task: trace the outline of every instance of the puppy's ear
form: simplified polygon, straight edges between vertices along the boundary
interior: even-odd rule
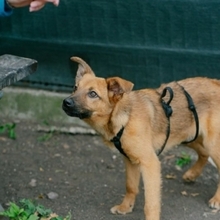
[[[111,99],[112,97],[114,101],[118,101],[122,96],[125,93],[130,92],[133,88],[134,84],[131,82],[118,77],[114,77],[110,78],[107,78],[106,81],[108,86],[109,96]]]
[[[78,83],[82,78],[85,74],[91,74],[95,76],[95,75],[91,68],[90,67],[85,61],[78,57],[71,57],[70,59],[73,61],[78,63],[78,68],[77,73],[75,79],[76,86]]]

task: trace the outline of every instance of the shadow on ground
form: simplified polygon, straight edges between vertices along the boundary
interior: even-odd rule
[[[9,201],[18,201],[23,198],[33,199],[51,209],[59,215],[64,216],[71,212],[73,220],[144,220],[143,209],[144,202],[143,193],[143,185],[140,186],[140,192],[133,213],[124,216],[116,215],[112,215],[109,210],[113,205],[118,204],[121,200],[125,191],[125,182],[123,161],[122,156],[105,147],[99,136],[62,134],[56,133],[47,141],[39,141],[43,134],[37,131],[37,124],[25,121],[21,121],[17,123],[16,131],[17,139],[13,141],[5,135],[0,135],[0,203],[4,208]],[[181,177],[187,167],[182,170],[175,169],[175,161],[178,155],[183,151],[188,152],[188,149],[183,148],[172,150],[160,158],[163,166],[163,173],[162,220],[193,220],[197,219],[220,220],[220,213],[209,209],[207,203],[216,190],[217,180],[217,170],[208,163],[203,173],[194,184],[187,184],[183,182]],[[47,194],[51,192],[58,193],[57,199],[48,199]],[[32,183],[36,180],[36,187]]]

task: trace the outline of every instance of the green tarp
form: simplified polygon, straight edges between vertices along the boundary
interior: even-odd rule
[[[203,76],[220,78],[220,1],[216,0],[129,0],[125,1],[119,0],[61,0],[59,8],[48,5],[41,11],[34,13],[29,13],[27,8],[23,9],[17,9],[11,17],[5,18],[0,18],[0,56],[7,53],[35,59],[39,62],[38,71],[24,81],[19,85],[61,91],[71,91],[77,66],[68,59],[72,56],[78,56],[86,60],[91,66],[97,75],[105,77],[114,76],[120,76],[135,83],[135,88],[156,87],[165,82],[196,76]]]

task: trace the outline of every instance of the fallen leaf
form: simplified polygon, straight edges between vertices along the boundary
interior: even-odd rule
[[[69,149],[71,147],[67,144],[63,144],[63,148],[65,149]]]
[[[50,219],[58,217],[59,216],[55,213],[51,213],[49,217],[45,218],[46,217],[41,218],[41,220],[50,220]]]
[[[39,194],[38,197],[39,199],[43,199],[44,197],[44,195],[43,194]]]
[[[29,186],[34,187],[36,187],[37,184],[35,183],[37,182],[36,179],[31,179],[30,183],[29,181]]]
[[[55,170],[55,173],[65,172],[65,170]]]
[[[168,155],[164,157],[164,160],[169,160],[174,158],[175,157],[174,153],[173,155]]]
[[[195,197],[199,195],[199,193],[191,193],[191,196]]]
[[[180,193],[184,196],[187,196],[189,194],[185,191],[183,191]]]
[[[176,175],[172,174],[168,174],[164,177],[167,179],[176,179]]]

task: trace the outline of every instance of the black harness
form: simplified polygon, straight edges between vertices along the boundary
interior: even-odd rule
[[[172,116],[172,112],[173,112],[172,108],[170,105],[174,95],[173,90],[169,87],[165,87],[161,95],[161,104],[166,116],[168,121],[166,134],[166,138],[162,146],[158,152],[157,151],[157,156],[159,156],[161,154],[165,147],[169,137],[170,133],[170,117]],[[195,135],[193,139],[189,141],[185,141],[181,143],[184,144],[192,142],[198,137],[199,127],[199,120],[197,112],[192,98],[188,92],[180,85],[179,85],[182,89],[185,96],[187,100],[189,110],[192,111],[195,120],[196,126],[196,131]],[[110,141],[113,142],[118,151],[122,154],[129,159],[129,158],[122,148],[121,142],[120,140],[124,130],[124,127],[122,127],[119,131],[116,136],[111,139]],[[168,91],[170,96],[168,101],[166,102],[162,99],[166,96],[167,92]]]
[[[195,135],[193,139],[189,141],[185,141],[181,143],[184,144],[192,142],[197,139],[199,131],[199,120],[195,105],[194,104],[193,100],[189,93],[185,90],[183,86],[180,85],[180,86],[182,89],[184,93],[188,103],[188,107],[190,111],[192,111],[195,121],[196,125],[196,131]]]

